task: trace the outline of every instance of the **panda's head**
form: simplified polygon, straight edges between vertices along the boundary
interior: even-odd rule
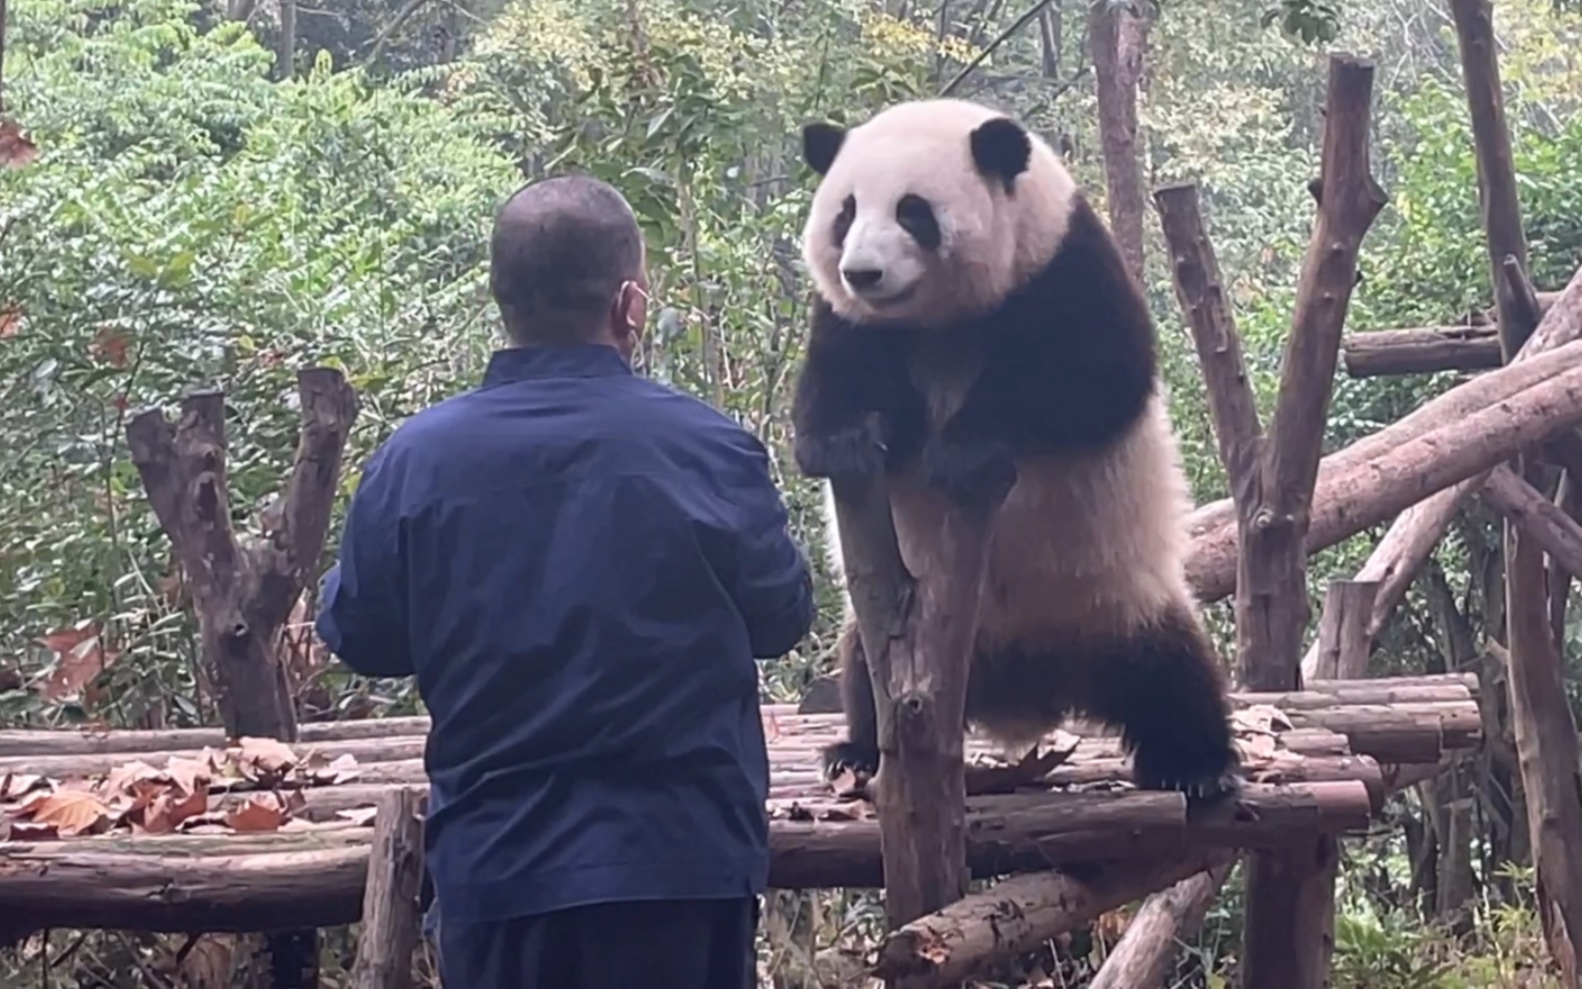
[[[828,123],[809,124],[802,132],[805,162],[821,176],[803,235],[803,255],[817,290],[839,314],[853,321],[937,326],[957,322],[991,308],[1046,264],[1060,244],[1077,191],[1072,179],[1048,145],[1017,122],[989,108],[961,100],[925,100],[897,104],[850,131]]]

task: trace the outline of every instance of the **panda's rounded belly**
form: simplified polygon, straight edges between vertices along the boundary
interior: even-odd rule
[[[998,514],[979,606],[979,640],[984,645],[1056,635],[1064,640],[1123,636],[1188,598],[1183,561],[1185,542],[1181,521],[1190,502],[1179,469],[1159,459],[1160,450],[1136,437],[1130,449],[1092,463],[1049,460],[1020,462],[1018,483]],[[892,485],[892,505],[903,557],[914,575],[934,571],[945,504],[939,495],[909,477]]]

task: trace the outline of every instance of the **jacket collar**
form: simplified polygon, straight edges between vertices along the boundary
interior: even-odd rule
[[[492,354],[483,379],[484,387],[525,380],[559,377],[601,377],[633,374],[631,369],[619,352],[610,346],[599,344],[575,344],[508,348],[497,350]]]

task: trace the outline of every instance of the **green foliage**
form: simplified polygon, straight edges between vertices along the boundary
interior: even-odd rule
[[[242,24],[203,24],[181,0],[12,0],[6,67],[7,112],[24,122],[43,153],[31,166],[0,171],[0,485],[0,651],[38,683],[60,662],[37,638],[82,621],[103,625],[118,659],[90,698],[0,692],[0,717],[178,724],[200,720],[186,612],[167,579],[172,565],[124,448],[124,422],[139,406],[169,407],[186,388],[215,384],[228,391],[232,514],[245,530],[282,479],[295,439],[293,369],[322,361],[346,368],[364,403],[342,490],[350,490],[366,452],[408,414],[472,383],[490,346],[494,316],[483,291],[484,238],[493,205],[527,175],[582,169],[612,181],[632,200],[649,237],[656,314],[642,367],[728,410],[770,445],[798,533],[814,546],[818,502],[785,456],[790,379],[800,355],[805,285],[796,251],[811,181],[797,158],[797,130],[811,117],[852,121],[893,100],[935,92],[1021,11],[998,4],[956,5],[943,33],[931,9],[812,0],[793,5],[675,0],[487,3],[492,19],[468,25],[477,44],[462,60],[389,79],[339,71],[304,46],[297,82],[269,83],[272,56]],[[1165,15],[1151,36],[1140,116],[1147,182],[1197,181],[1265,422],[1271,413],[1297,277],[1310,232],[1323,83],[1319,42],[1378,53],[1375,166],[1393,199],[1366,242],[1351,328],[1448,321],[1489,300],[1466,112],[1445,11],[1411,1],[1234,0],[1189,17]],[[1582,261],[1581,19],[1549,14],[1550,0],[1507,0],[1496,9],[1534,278],[1551,289]],[[1348,889],[1337,925],[1336,987],[1539,985],[1513,973],[1542,966],[1527,902],[1477,904],[1480,932],[1463,943]],[[975,68],[960,93],[1019,111],[1047,134],[1070,138],[1073,171],[1104,201],[1080,5],[1059,5],[1058,65],[1046,68],[1036,28],[1007,39]],[[1151,221],[1149,291],[1162,327],[1172,410],[1198,500],[1225,494],[1194,355],[1171,291],[1167,261]],[[1441,379],[1354,382],[1338,375],[1327,442],[1332,448],[1383,426],[1444,388]],[[1233,882],[1181,965],[1192,985],[1227,985],[1237,956],[1242,890]],[[872,896],[795,899],[823,917],[795,932],[810,945],[871,941],[877,922]],[[786,699],[822,668],[837,605],[827,590],[823,618],[804,652],[766,669],[766,691]],[[383,696],[334,672],[328,702],[366,710],[411,703],[403,686]],[[1310,572],[1316,601],[1327,576],[1355,570],[1377,532],[1318,555]],[[1474,539],[1453,539],[1438,555],[1458,596],[1476,580],[1465,557]],[[1433,644],[1398,636],[1381,663],[1417,672]],[[385,65],[422,62],[412,38]],[[1399,847],[1370,845],[1399,872]]]
[[[1282,0],[1281,4],[1266,11],[1260,21],[1261,26],[1266,28],[1277,23],[1284,35],[1310,45],[1334,40],[1339,32],[1341,13],[1338,5],[1317,0]]]
[[[1364,913],[1340,913],[1335,920],[1335,950],[1331,984],[1337,989],[1451,989],[1454,984],[1449,977],[1451,967],[1447,962],[1427,957],[1430,938],[1418,924],[1394,914],[1381,918],[1371,911]]]
[[[182,679],[191,631],[157,591],[169,559],[126,454],[122,430],[129,413],[144,405],[166,406],[191,386],[222,385],[229,395],[230,486],[234,513],[242,521],[281,484],[296,426],[293,369],[317,361],[342,366],[363,394],[364,409],[344,485],[351,487],[365,451],[406,415],[453,390],[487,352],[488,331],[479,278],[490,206],[516,180],[511,163],[463,118],[399,85],[373,88],[357,73],[331,74],[323,64],[297,84],[274,86],[265,79],[270,56],[237,24],[200,32],[186,22],[193,5],[170,0],[22,0],[11,5],[7,96],[43,153],[31,167],[0,172],[0,200],[7,203],[6,233],[0,244],[0,305],[21,314],[0,349],[0,391],[8,410],[0,473],[7,510],[0,514],[0,622],[9,649],[44,663],[29,638],[89,616],[101,619],[115,648],[126,653],[116,672],[121,716],[139,717],[158,701],[165,673]]]

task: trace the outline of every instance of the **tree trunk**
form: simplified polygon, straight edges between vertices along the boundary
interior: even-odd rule
[[[1099,130],[1104,163],[1110,224],[1126,265],[1139,286],[1146,284],[1144,273],[1143,195],[1138,143],[1136,101],[1146,47],[1148,24],[1146,19],[1109,0],[1095,0],[1090,8],[1088,36],[1090,55],[1095,72]]]

